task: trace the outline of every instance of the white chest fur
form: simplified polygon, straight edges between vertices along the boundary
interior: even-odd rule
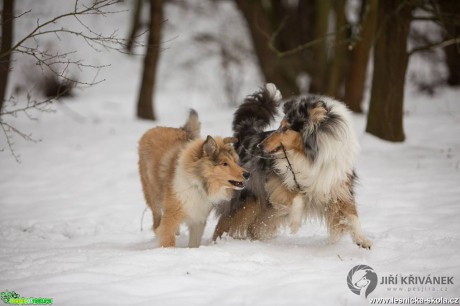
[[[186,222],[189,223],[205,222],[212,208],[212,204],[206,192],[198,181],[192,178],[190,178],[188,174],[180,168],[177,168],[173,183],[173,189],[176,195],[179,200],[186,215]]]
[[[285,159],[280,159],[275,162],[275,167],[282,178],[285,185],[292,190],[296,190],[299,184],[307,202],[317,202],[314,204],[326,203],[335,200],[343,194],[346,190],[342,190],[348,174],[352,173],[352,165],[351,158],[347,160],[335,157],[324,161],[324,156],[320,156],[315,162],[310,161],[306,156],[300,153],[288,152],[287,153],[291,166],[291,168]]]

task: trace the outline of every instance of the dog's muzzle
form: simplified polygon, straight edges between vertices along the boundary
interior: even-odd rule
[[[239,181],[229,180],[228,182],[239,189],[243,189],[245,186],[244,182]]]

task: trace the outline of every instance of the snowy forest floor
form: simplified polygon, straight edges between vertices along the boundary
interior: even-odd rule
[[[255,242],[224,239],[213,245],[210,240],[215,220],[211,217],[203,239],[203,246],[198,249],[186,249],[187,231],[183,227],[177,249],[159,249],[151,229],[151,215],[147,213],[143,223],[144,231],[139,231],[144,204],[137,171],[136,141],[152,123],[132,119],[132,112],[123,99],[89,94],[68,106],[85,118],[83,122],[72,120],[59,104],[55,114],[46,115],[38,122],[28,120],[20,121],[21,128],[43,136],[43,141],[36,143],[17,141],[15,148],[21,155],[22,163],[17,163],[4,151],[1,156],[0,276],[1,288],[12,290],[31,296],[53,297],[57,305],[84,305],[100,300],[112,305],[131,304],[152,301],[161,305],[177,305],[185,303],[197,305],[230,304],[250,305],[307,304],[311,301],[324,305],[354,305],[359,297],[350,292],[346,284],[346,274],[356,264],[367,264],[380,274],[445,275],[460,276],[460,229],[458,201],[460,197],[460,114],[458,108],[458,93],[445,90],[434,100],[409,95],[406,116],[407,142],[400,144],[386,143],[364,133],[364,116],[353,116],[362,147],[357,165],[360,181],[357,190],[357,200],[364,230],[375,243],[371,251],[360,249],[347,237],[335,245],[327,245],[327,232],[321,224],[307,223],[296,236],[283,231],[276,239],[266,242]],[[204,133],[229,135],[233,108],[199,110],[203,123]],[[177,115],[168,115],[167,105],[159,112],[162,124],[179,126],[186,115],[187,103],[181,101]],[[398,292],[397,296],[459,296],[460,288],[457,283],[446,292]],[[385,297],[393,295],[379,285],[373,295]]]
[[[369,297],[460,297],[460,103],[460,91],[443,89],[433,98],[421,95],[409,88],[406,93],[405,118],[406,142],[398,144],[384,142],[364,133],[365,115],[353,115],[354,123],[362,148],[357,164],[357,172],[360,178],[357,188],[357,200],[363,229],[375,244],[370,251],[358,248],[347,236],[334,245],[328,244],[325,226],[316,222],[306,223],[295,236],[285,230],[275,239],[266,242],[223,239],[214,244],[209,241],[216,221],[212,215],[205,230],[202,247],[195,249],[186,249],[188,232],[184,226],[176,249],[159,249],[151,227],[151,215],[146,213],[141,231],[141,216],[145,206],[137,170],[137,141],[148,128],[157,125],[180,126],[191,106],[198,111],[203,125],[202,135],[231,135],[231,124],[234,108],[216,102],[202,89],[159,87],[156,98],[159,121],[154,123],[134,119],[134,104],[140,71],[140,60],[113,54],[111,77],[103,84],[77,94],[75,98],[54,105],[55,113],[38,114],[38,122],[21,116],[13,124],[43,141],[35,143],[16,137],[14,150],[21,155],[22,163],[17,163],[7,150],[0,153],[0,290],[13,290],[25,297],[52,297],[55,305],[130,305],[144,303],[167,305],[365,305],[369,302],[352,293],[347,286],[346,277],[351,268],[359,264],[371,266],[378,275],[454,276],[454,285],[438,286],[379,285]]]

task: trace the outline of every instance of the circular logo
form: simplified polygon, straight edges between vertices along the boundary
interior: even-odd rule
[[[350,270],[347,276],[347,282],[349,289],[354,293],[366,297],[372,292],[373,292],[377,285],[378,279],[377,275],[374,270],[370,267],[366,265],[357,265]]]

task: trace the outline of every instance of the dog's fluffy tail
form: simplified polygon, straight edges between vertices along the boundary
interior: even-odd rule
[[[195,139],[200,137],[201,127],[201,123],[199,120],[197,112],[195,110],[191,109],[189,115],[189,116],[186,122],[182,127],[182,129],[186,132],[189,139]]]
[[[277,114],[279,105],[282,98],[281,93],[273,83],[267,83],[262,89],[255,93],[246,97],[245,101],[242,103],[234,114],[233,125],[234,136],[240,140],[240,143],[244,142],[247,138],[253,135],[264,131],[265,128],[269,126]]]
[[[266,205],[266,193],[264,187],[265,178],[262,169],[268,168],[265,164],[272,162],[270,160],[262,159],[256,159],[252,156],[262,155],[257,146],[266,136],[265,129],[274,121],[275,117],[278,113],[278,108],[282,99],[281,94],[274,84],[268,83],[259,91],[247,97],[234,114],[233,126],[234,136],[240,140],[235,146],[241,161],[242,165],[247,171],[251,172],[251,178],[248,182],[247,188],[237,193],[227,205],[222,205],[218,206],[215,212],[219,220],[214,233],[213,239],[215,240],[226,233],[234,237],[243,238],[247,237],[250,225],[257,217]]]

